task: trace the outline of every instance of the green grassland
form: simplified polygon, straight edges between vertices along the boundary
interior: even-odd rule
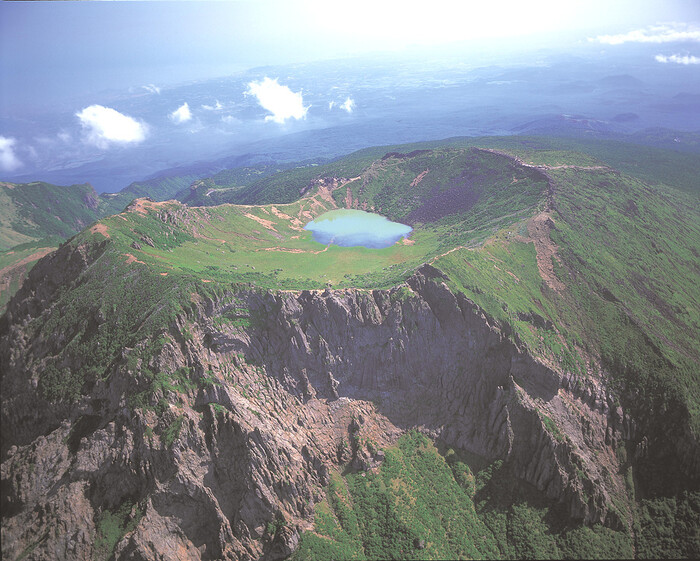
[[[17,291],[33,266],[41,256],[46,254],[45,248],[55,248],[63,241],[83,229],[101,216],[99,197],[89,184],[75,185],[64,187],[41,182],[19,184],[0,182],[0,312],[4,309],[10,299]],[[29,258],[36,253],[36,258]]]
[[[291,203],[315,189],[319,178],[361,178],[350,187],[356,205],[368,205],[392,219],[414,223],[440,215],[440,203],[444,206],[455,200],[454,180],[470,180],[477,192],[486,185],[487,177],[459,176],[468,164],[455,155],[474,146],[502,150],[531,163],[555,165],[608,165],[654,185],[665,185],[699,194],[696,155],[608,140],[546,138],[542,137],[486,137],[482,138],[459,138],[406,145],[368,148],[321,165],[316,162],[285,164],[265,163],[222,171],[209,178],[187,175],[158,178],[134,183],[118,193],[97,195],[89,185],[61,187],[40,182],[28,184],[1,184],[0,193],[0,249],[10,249],[16,245],[54,236],[66,239],[100,217],[120,212],[136,197],[147,196],[159,201],[175,198],[194,206],[228,203],[243,204]],[[439,235],[445,252],[452,245],[479,244],[511,218],[505,210],[513,207],[523,218],[537,202],[540,194],[537,177],[530,176],[528,191],[520,176],[511,201],[495,191],[480,199],[465,221],[461,212],[444,221],[443,227],[451,224],[451,236]],[[366,285],[399,279],[398,269],[366,278]],[[472,153],[470,165],[483,165],[488,155]],[[343,207],[344,189],[332,194],[338,205]],[[411,185],[419,173],[431,169],[417,185]],[[499,171],[491,168],[488,175],[494,180]],[[503,180],[508,170],[504,167],[500,171]],[[2,296],[7,301],[13,292]]]
[[[357,177],[388,154],[409,155],[417,151],[451,149],[462,149],[476,147],[503,150],[530,163],[564,165],[606,165],[655,185],[661,184],[700,195],[700,185],[697,178],[697,154],[687,153],[611,140],[563,138],[535,136],[521,136],[495,137],[465,137],[400,145],[367,148],[325,164],[276,173],[247,185],[237,181],[227,186],[223,181],[221,187],[236,187],[233,191],[220,196],[217,200],[221,203],[256,204],[291,202],[299,198],[300,192],[311,185],[319,177]]]
[[[318,186],[307,196],[289,204],[249,206],[245,205],[220,205],[215,207],[189,208],[175,203],[143,204],[145,212],[132,211],[103,220],[102,224],[111,239],[127,248],[133,265],[145,264],[161,273],[173,274],[184,271],[200,274],[204,279],[250,282],[262,287],[281,289],[335,287],[387,288],[403,281],[422,264],[461,243],[473,245],[486,238],[504,224],[526,216],[544,203],[547,182],[541,177],[533,177],[531,171],[520,172],[503,156],[471,150],[434,151],[411,165],[401,160],[386,160],[372,167],[357,180],[327,188]],[[359,191],[352,197],[363,207],[376,208],[392,218],[402,219],[412,212],[417,219],[425,211],[426,224],[410,220],[416,228],[409,240],[384,249],[351,248],[318,244],[303,227],[313,218],[344,203],[342,195],[353,189]],[[417,184],[409,203],[405,193],[426,165],[432,165],[436,173],[426,175],[425,185]],[[469,206],[452,208],[453,199],[461,193],[469,197]],[[430,202],[445,192],[445,207],[430,208]],[[464,177],[469,169],[481,170],[475,177]],[[388,189],[391,177],[396,177],[393,190]],[[450,193],[455,183],[461,191]]]
[[[201,176],[189,174],[161,177],[132,183],[117,193],[104,193],[99,196],[99,217],[119,213],[136,198],[147,197],[157,201],[183,198],[189,194],[190,186],[194,181],[198,180]]]
[[[697,284],[700,268],[697,250],[700,246],[700,222],[696,198],[668,192],[611,171],[581,173],[571,169],[549,170],[555,182],[552,216],[554,223],[550,236],[557,249],[552,268],[566,289],[557,291],[545,284],[539,274],[534,245],[516,232],[526,233],[523,225],[502,231],[477,251],[457,250],[433,263],[450,277],[454,289],[462,291],[498,320],[509,324],[518,337],[532,349],[568,370],[583,373],[588,363],[587,356],[597,356],[614,374],[619,389],[643,388],[635,404],[639,412],[672,409],[679,401],[686,406],[695,433],[700,432],[698,362],[700,358],[700,291]],[[536,317],[549,322],[551,328],[532,330]]]
[[[152,208],[173,217],[178,226],[162,221],[157,212],[142,213],[130,212],[101,221],[112,241],[124,249],[123,260],[130,260],[132,266],[170,275],[185,273],[194,274],[207,281],[249,282],[264,288],[322,288],[329,284],[337,287],[363,283],[363,275],[385,275],[389,278],[382,285],[389,286],[398,279],[411,273],[436,247],[435,236],[429,232],[419,233],[412,244],[398,243],[391,247],[379,250],[325,246],[313,240],[310,232],[302,229],[306,223],[332,207],[331,203],[319,198],[311,198],[287,205],[268,205],[257,207],[245,207],[228,205],[206,208],[188,208],[175,203],[153,203]],[[100,238],[103,234],[96,232],[91,235]]]
[[[185,175],[181,176],[160,178],[131,184],[119,193],[98,195],[89,184],[66,186],[58,186],[43,182],[37,182],[21,184],[0,183],[0,249],[8,249],[19,244],[35,241],[53,236],[66,239],[77,233],[101,217],[121,212],[134,199],[147,196],[155,200],[167,200],[173,198],[182,191],[189,192],[189,186],[196,176]]]
[[[192,206],[210,206],[229,202],[232,194],[269,176],[295,166],[291,164],[262,163],[254,166],[247,166],[224,170],[210,177],[193,182],[189,191],[174,197],[186,204]]]

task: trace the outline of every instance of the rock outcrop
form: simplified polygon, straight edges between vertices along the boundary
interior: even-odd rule
[[[292,292],[242,291],[215,298],[192,294],[192,306],[159,334],[163,342],[155,354],[147,356],[141,346],[125,350],[111,366],[111,375],[74,404],[48,404],[37,389],[37,366],[52,347],[47,341],[26,341],[21,327],[50,307],[57,288],[70,284],[70,272],[88,266],[98,250],[62,248],[53,258],[66,261],[59,279],[49,263],[40,263],[4,318],[0,351],[2,371],[2,552],[4,558],[57,559],[93,559],[97,553],[106,520],[117,520],[122,531],[113,547],[116,559],[279,559],[290,554],[313,521],[313,505],[321,500],[332,468],[351,463],[357,470],[380,466],[384,448],[413,427],[453,447],[464,448],[490,459],[503,459],[515,475],[566,506],[572,518],[619,527],[625,514],[610,508],[612,496],[625,495],[616,468],[614,443],[629,436],[630,423],[611,399],[602,380],[577,381],[533,358],[510,337],[507,328],[494,322],[464,296],[450,291],[441,272],[426,264],[403,286],[390,290],[338,290]],[[174,381],[154,386],[143,372],[165,373]]]

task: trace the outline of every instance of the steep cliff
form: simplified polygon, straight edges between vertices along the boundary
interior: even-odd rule
[[[280,558],[292,552],[302,531],[310,528],[314,504],[321,500],[330,470],[350,462],[359,469],[381,464],[381,454],[349,447],[353,434],[373,440],[381,450],[412,426],[454,447],[505,460],[514,474],[566,505],[572,518],[620,526],[622,513],[610,511],[610,495],[622,496],[613,449],[605,444],[606,428],[619,438],[625,422],[619,409],[610,408],[604,389],[582,401],[566,390],[563,376],[534,359],[507,338],[499,325],[463,296],[449,291],[440,272],[426,265],[404,286],[387,291],[268,292],[249,289],[212,298],[191,293],[191,306],[158,335],[158,351],[148,354],[149,340],[125,350],[87,395],[73,404],[51,405],[36,387],[50,341],[25,341],[21,326],[51,306],[53,291],[72,282],[54,271],[77,274],[100,254],[64,247],[53,259],[68,259],[61,269],[42,263],[31,273],[41,285],[27,286],[14,301],[3,329],[3,554],[11,559],[29,551],[35,559],[91,559],[113,546],[116,558]],[[545,425],[546,415],[566,430],[566,440]],[[105,521],[115,521],[117,536],[106,542]]]

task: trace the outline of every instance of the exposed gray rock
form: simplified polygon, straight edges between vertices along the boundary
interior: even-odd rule
[[[576,380],[533,358],[464,295],[451,293],[439,271],[426,265],[408,281],[408,289],[281,292],[244,291],[214,300],[197,296],[190,311],[167,329],[166,342],[148,362],[155,371],[170,372],[188,366],[192,385],[180,392],[162,389],[153,402],[163,397],[170,406],[164,411],[131,408],[126,397],[140,381],[141,349],[124,349],[108,380],[96,384],[88,397],[71,406],[44,403],[36,389],[36,365],[57,341],[25,341],[21,322],[40,315],[62,280],[38,281],[50,270],[40,264],[32,271],[36,282],[27,284],[12,304],[0,344],[0,365],[3,369],[2,418],[3,557],[14,558],[32,546],[33,559],[92,559],[99,518],[133,503],[133,524],[116,546],[115,559],[276,559],[285,557],[297,546],[300,532],[311,527],[314,504],[322,499],[331,469],[351,461],[359,470],[379,468],[384,453],[359,446],[358,441],[371,440],[380,448],[392,444],[404,431],[416,427],[450,445],[506,462],[514,474],[566,505],[572,517],[590,522],[619,523],[609,511],[610,497],[625,487],[617,474],[614,442],[634,436],[634,424],[618,406],[612,407],[602,380]],[[215,318],[234,308],[245,308],[256,321],[248,329],[217,322]],[[63,259],[80,269],[94,257],[64,248]],[[175,425],[179,427],[169,443],[164,434]],[[545,416],[552,418],[559,434],[545,424]]]

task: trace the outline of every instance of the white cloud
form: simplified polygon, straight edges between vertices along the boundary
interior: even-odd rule
[[[234,117],[230,115],[226,115],[221,117],[221,121],[227,124],[232,124],[240,122]]]
[[[328,105],[329,110],[331,110],[335,107],[344,110],[348,113],[352,113],[356,106],[355,102],[351,97],[347,97],[345,101],[341,103],[334,101],[330,101]]]
[[[145,139],[148,131],[147,125],[117,111],[113,109],[99,105],[92,105],[75,114],[79,119],[86,134],[86,141],[102,149],[108,148],[112,143],[124,145],[140,143]]]
[[[288,119],[304,119],[309,108],[304,106],[301,92],[294,93],[286,86],[280,85],[277,79],[271,79],[266,77],[261,81],[251,81],[248,85],[248,89],[244,95],[252,95],[256,97],[259,104],[261,106],[272,114],[267,116],[264,120],[270,120],[282,124]]]
[[[142,88],[151,93],[160,94],[161,90],[161,88],[153,84],[150,84],[142,86]]]
[[[655,61],[662,63],[673,63],[685,65],[696,64],[700,64],[700,57],[695,56],[691,55],[683,55],[675,54],[668,56],[660,54],[655,56]]]
[[[347,97],[345,101],[341,106],[340,104],[340,108],[344,110],[348,113],[352,113],[355,107],[355,103],[354,100],[349,97]]]
[[[169,116],[172,121],[178,124],[186,122],[192,119],[192,115],[187,102],[185,102],[179,108],[172,112]]]
[[[217,111],[222,109],[224,107],[223,106],[217,99],[215,105],[207,105],[205,104],[201,105],[202,109],[213,111]]]
[[[596,41],[607,44],[613,45],[617,45],[629,42],[644,43],[662,43],[687,41],[700,42],[700,28],[686,24],[663,24],[661,25],[649,26],[643,29],[639,29],[616,35],[602,35],[595,38],[589,38],[589,41]]]
[[[36,161],[39,159],[39,156],[36,149],[32,146],[31,145],[26,147],[26,152],[31,160]]]
[[[0,169],[4,171],[10,172],[22,166],[22,162],[17,158],[14,149],[16,142],[14,138],[0,136]]]

